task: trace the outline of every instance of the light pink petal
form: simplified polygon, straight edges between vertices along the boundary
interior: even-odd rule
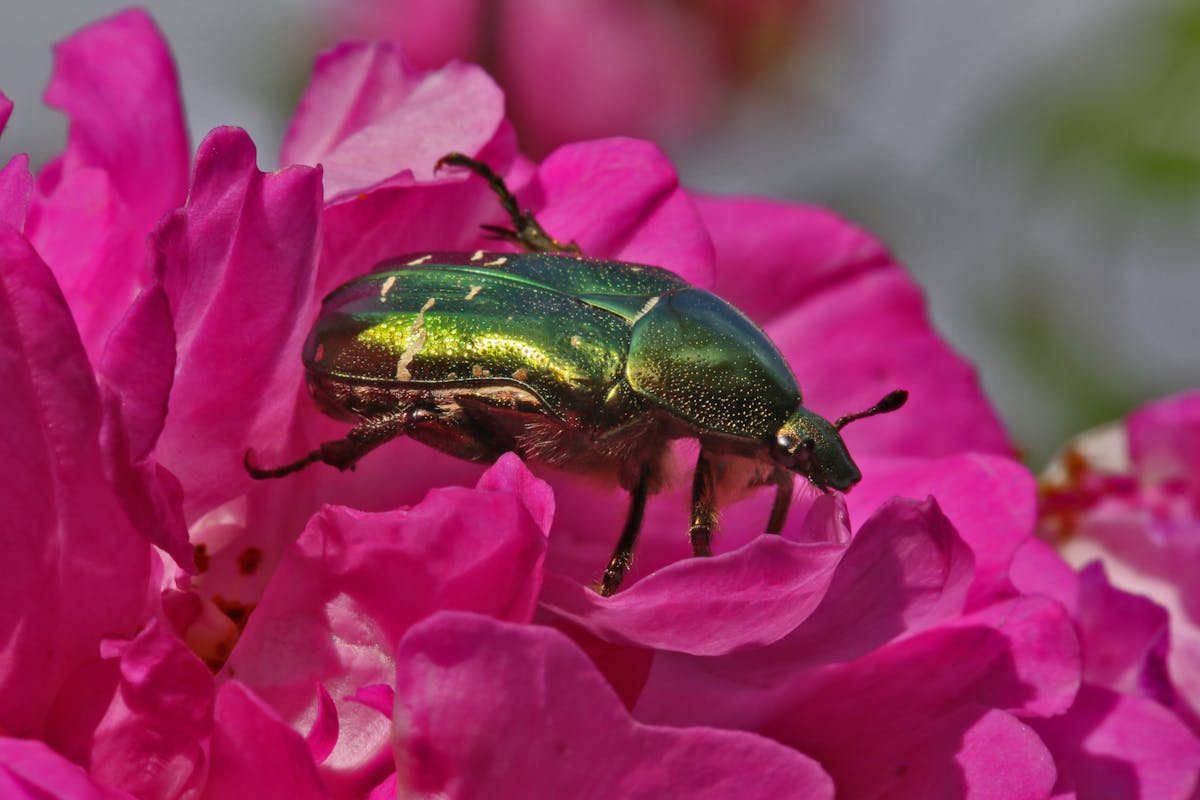
[[[0,372],[8,377],[3,399],[0,462],[8,466],[0,512],[8,529],[0,541],[0,561],[4,570],[0,596],[0,726],[11,735],[38,735],[53,697],[71,672],[97,659],[100,637],[110,635],[132,637],[140,621],[150,575],[150,547],[131,529],[105,478],[100,445],[100,401],[93,375],[65,303],[50,273],[31,247],[14,229],[0,224]]]
[[[211,750],[211,768],[203,796],[207,800],[234,800],[251,797],[267,800],[302,800],[328,797],[303,737],[288,726],[261,700],[240,682],[231,680],[222,685],[216,696],[214,727]]]
[[[406,635],[397,653],[397,699],[395,731],[400,784],[413,791],[464,797],[515,798],[538,797],[608,798],[657,798],[668,795],[697,798],[832,797],[832,787],[819,766],[801,754],[749,733],[698,728],[661,728],[634,723],[588,659],[559,633],[544,627],[506,624],[474,615],[444,612],[416,626]]]
[[[868,408],[890,390],[903,387],[911,393],[904,409],[879,420],[854,423],[845,434],[853,454],[940,455],[971,449],[1008,455],[1013,453],[999,420],[983,394],[973,370],[932,330],[919,289],[877,241],[826,211],[802,205],[763,200],[697,196],[696,203],[715,243],[717,263],[715,291],[759,321],[785,354],[799,381],[807,407],[831,419]]]
[[[29,157],[25,154],[17,154],[0,171],[0,223],[7,224],[19,230],[23,229],[33,189],[33,180],[29,165]]]
[[[112,704],[91,733],[92,745],[88,757],[93,777],[139,797],[180,797],[196,793],[203,784],[208,768],[207,748],[212,731],[214,684],[211,672],[164,624],[153,620],[120,655],[120,680]]]
[[[690,195],[679,185],[676,169],[656,145],[641,140],[616,138],[566,145],[548,156],[539,169],[529,190],[529,203],[544,227],[554,237],[564,241],[575,241],[587,255],[655,265],[670,270],[696,286],[707,287],[713,283],[713,244]]]
[[[523,131],[525,150],[541,154],[558,143],[610,135],[637,135],[657,138],[686,131],[712,110],[722,85],[713,33],[691,9],[667,4],[604,0],[577,0],[567,6],[556,0],[515,0],[501,5],[492,35],[499,39],[499,73],[512,88],[509,111]]]
[[[1135,798],[1165,800],[1194,798],[1200,783],[1200,740],[1168,709],[1149,699],[1124,695],[1099,687],[1086,685],[1081,688],[1077,701],[1065,714],[1048,719],[1034,719],[1029,722],[1052,750],[1060,771],[1060,788],[1077,792],[1078,797],[1100,800]]]
[[[398,48],[390,43],[346,43],[318,57],[311,83],[300,102],[282,146],[281,163],[325,166],[325,197],[332,202],[399,178],[427,182],[433,180],[435,163],[450,151],[477,153],[494,138],[503,121],[503,93],[482,68],[456,62],[429,74],[412,69]]]
[[[932,495],[958,532],[974,552],[976,577],[970,596],[970,605],[975,608],[995,596],[1010,592],[1008,572],[1015,553],[1033,534],[1036,515],[1036,484],[1029,470],[1010,459],[980,454],[965,454],[932,459],[859,458],[864,478],[846,497],[852,521],[862,519],[890,497],[899,495],[919,499]]]
[[[83,768],[67,760],[38,740],[0,737],[0,796],[14,800],[118,800],[131,796],[94,782]]]
[[[150,277],[143,240],[163,213],[183,203],[186,191],[189,150],[173,62],[160,33],[144,10],[128,10],[88,27],[56,46],[55,72],[46,93],[46,102],[65,111],[71,120],[64,154],[41,170],[27,228],[32,242],[57,275],[71,306],[90,356],[95,362],[111,329]]]
[[[329,506],[316,515],[280,564],[228,662],[229,671],[253,689],[299,730],[309,730],[317,716],[317,683],[327,688],[335,703],[340,730],[337,746],[320,767],[330,784],[361,792],[382,778],[381,766],[386,767],[388,721],[370,706],[345,700],[365,686],[391,682],[394,675],[394,647],[409,627],[440,608],[467,609],[509,620],[529,622],[541,583],[541,563],[547,540],[531,510],[544,506],[547,488],[527,475],[516,457],[506,457],[482,483],[494,489],[441,488],[413,508],[375,514]]]
[[[241,463],[248,447],[287,446],[286,435],[302,380],[299,355],[313,307],[312,286],[319,226],[320,172],[300,166],[265,175],[256,168],[254,146],[243,131],[226,127],[212,132],[199,148],[189,206],[167,218],[155,237],[156,267],[170,303],[179,353],[170,400],[171,412],[157,446],[158,459],[181,479],[186,492],[185,510],[189,522],[247,489],[251,481]]]
[[[472,60],[476,43],[484,33],[480,16],[485,0],[440,0],[434,4],[423,0],[360,0],[352,4],[335,2],[323,4],[322,24],[335,31],[334,39],[388,39],[399,43],[405,55],[420,68],[435,68],[454,60]]]

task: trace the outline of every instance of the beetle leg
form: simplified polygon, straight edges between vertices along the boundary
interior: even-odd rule
[[[480,226],[498,237],[512,242],[530,252],[559,253],[581,253],[580,248],[574,242],[564,243],[555,239],[548,234],[529,210],[521,211],[517,200],[502,178],[483,162],[459,153],[451,153],[442,157],[435,166],[435,170],[445,165],[465,167],[485,180],[497,195],[503,208],[508,214],[514,226],[513,230],[491,225]]]
[[[695,556],[711,556],[711,534],[717,523],[717,515],[714,478],[712,464],[702,449],[694,473],[689,536]]]
[[[430,412],[419,409],[415,412],[410,410],[365,420],[352,429],[345,438],[325,442],[302,458],[276,468],[261,468],[252,463],[253,452],[249,449],[244,456],[244,466],[251,477],[258,480],[282,477],[300,470],[313,463],[322,462],[344,471],[353,468],[359,459],[380,445],[405,433],[408,428]]]
[[[766,531],[770,534],[780,534],[789,511],[794,487],[794,477],[792,473],[786,470],[776,470],[771,477],[776,486],[776,492]]]
[[[609,597],[617,591],[632,561],[633,550],[641,528],[648,491],[651,471],[648,464],[644,464],[637,483],[631,491],[630,505],[626,521],[619,540],[604,574],[599,592],[602,596]]]

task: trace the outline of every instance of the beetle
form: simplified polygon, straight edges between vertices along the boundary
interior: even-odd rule
[[[346,471],[377,446],[404,435],[462,459],[489,464],[510,450],[526,460],[605,477],[631,492],[625,526],[597,589],[606,597],[616,592],[629,568],[648,496],[662,489],[667,478],[669,441],[689,436],[701,443],[693,478],[689,535],[695,556],[710,556],[718,502],[770,484],[776,491],[766,530],[777,535],[783,528],[797,473],[821,490],[846,491],[862,478],[839,433],[848,422],[901,408],[908,392],[895,390],[869,409],[831,422],[803,407],[798,383],[783,356],[762,330],[728,302],[660,267],[584,257],[575,244],[554,240],[485,163],[454,152],[436,165],[465,167],[491,184],[514,228],[483,226],[497,237],[516,243],[524,252],[416,253],[382,262],[370,273],[345,284],[327,296],[302,352],[308,387],[318,407],[328,415],[356,423],[345,438],[326,442],[302,458],[275,468],[258,467],[247,450],[244,466],[255,479],[278,478],[320,461]]]

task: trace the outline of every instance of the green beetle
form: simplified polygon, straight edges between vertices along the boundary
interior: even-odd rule
[[[467,167],[490,182],[513,221],[515,230],[488,228],[529,252],[418,253],[383,262],[370,274],[347,283],[327,296],[303,352],[308,388],[323,412],[356,423],[346,438],[325,443],[299,460],[270,470],[255,466],[247,452],[246,467],[254,478],[278,478],[318,461],[349,470],[366,453],[388,440],[405,435],[460,458],[488,464],[510,450],[524,459],[613,479],[632,494],[627,521],[598,589],[606,597],[617,590],[630,564],[647,497],[664,486],[670,440],[690,436],[701,443],[693,480],[690,538],[695,555],[709,556],[719,497],[727,501],[763,484],[777,487],[767,532],[781,532],[790,502],[795,473],[821,489],[845,491],[862,478],[838,433],[849,421],[901,408],[908,393],[895,390],[870,409],[830,422],[803,407],[797,381],[780,352],[754,323],[726,301],[655,266],[585,258],[574,245],[553,240],[484,163],[453,153],[438,163]]]

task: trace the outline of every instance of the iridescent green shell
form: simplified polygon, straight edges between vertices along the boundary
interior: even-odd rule
[[[304,350],[305,366],[312,372],[347,383],[413,387],[503,383],[518,385],[537,395],[553,414],[593,420],[622,384],[702,431],[759,439],[772,435],[799,403],[799,389],[782,355],[757,327],[728,303],[658,267],[553,254],[499,254],[478,252],[420,254],[385,263],[375,272],[346,284],[328,296]]]

